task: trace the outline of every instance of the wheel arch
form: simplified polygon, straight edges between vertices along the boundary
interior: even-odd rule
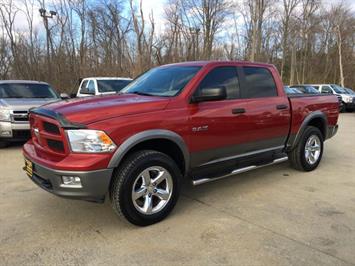
[[[150,149],[162,152],[170,156],[176,162],[184,176],[187,173],[189,168],[189,154],[187,146],[185,142],[181,136],[174,132],[169,130],[159,129],[149,130],[143,131],[132,136],[123,142],[118,148],[115,152],[110,161],[108,167],[111,168],[115,168],[120,165],[120,164],[128,154],[137,150]]]
[[[319,111],[315,111],[306,116],[306,117],[301,124],[301,125],[298,131],[295,136],[289,138],[288,145],[287,145],[291,151],[297,144],[298,144],[305,129],[309,126],[313,126],[319,129],[321,131],[324,141],[327,137],[328,133],[327,134],[328,129],[327,124],[328,126],[327,117],[323,112]]]

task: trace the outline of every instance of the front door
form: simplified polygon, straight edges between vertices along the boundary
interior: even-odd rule
[[[243,143],[248,137],[243,129],[249,118],[244,113],[247,104],[240,98],[240,85],[236,66],[223,66],[212,69],[203,79],[195,92],[197,94],[205,88],[218,87],[225,87],[227,94],[227,98],[223,100],[194,103],[190,104],[189,109],[189,130],[191,130],[191,134],[189,139],[190,143],[189,145],[191,153],[191,167],[194,168],[233,156],[238,152],[238,143]]]

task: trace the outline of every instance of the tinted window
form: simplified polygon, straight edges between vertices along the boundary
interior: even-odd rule
[[[6,84],[0,84],[0,98],[58,98],[58,95],[56,93],[49,85],[45,84],[35,84],[15,83],[10,83]]]
[[[218,67],[209,72],[206,77],[202,80],[196,93],[198,95],[202,90],[206,88],[225,87],[227,95],[227,99],[232,99],[239,98],[240,93],[238,77],[237,76],[237,71],[235,67]]]
[[[131,80],[117,80],[111,79],[113,80],[97,80],[98,90],[100,92],[118,92],[121,90],[131,82]]]
[[[243,89],[242,93],[244,98],[251,98],[268,97],[277,96],[277,89],[273,78],[271,74],[268,70],[264,68],[254,67],[243,67],[245,76],[246,83],[246,87]]]
[[[87,87],[88,81],[89,80],[84,80],[82,83],[80,90],[80,93],[85,93],[83,94],[88,93]]]
[[[125,87],[122,91],[124,93],[133,93],[145,95],[158,96],[174,96],[181,92],[188,83],[196,74],[200,70],[201,66],[168,66],[166,67],[161,67],[155,68],[143,74],[137,78]]]

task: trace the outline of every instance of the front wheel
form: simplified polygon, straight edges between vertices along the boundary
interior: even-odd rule
[[[312,126],[308,126],[304,131],[301,138],[296,146],[289,154],[289,158],[292,166],[296,169],[304,171],[311,171],[315,169],[319,164],[321,160],[323,152],[323,137],[319,129]]]
[[[158,222],[165,218],[171,212],[175,205],[179,196],[180,184],[182,177],[179,169],[174,161],[170,157],[163,153],[151,150],[143,150],[131,154],[117,170],[114,175],[110,191],[111,202],[113,207],[117,214],[122,215],[130,222],[136,225],[145,226]]]

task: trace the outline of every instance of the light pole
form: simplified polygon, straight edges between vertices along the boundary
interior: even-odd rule
[[[40,15],[43,19],[44,24],[46,31],[47,52],[47,56],[48,74],[49,78],[51,78],[52,73],[51,68],[50,49],[50,41],[51,43],[50,35],[50,31],[48,23],[48,19],[50,18],[51,19],[58,14],[54,11],[49,11],[49,13],[48,15],[46,9],[42,8],[40,10],[39,8]]]

